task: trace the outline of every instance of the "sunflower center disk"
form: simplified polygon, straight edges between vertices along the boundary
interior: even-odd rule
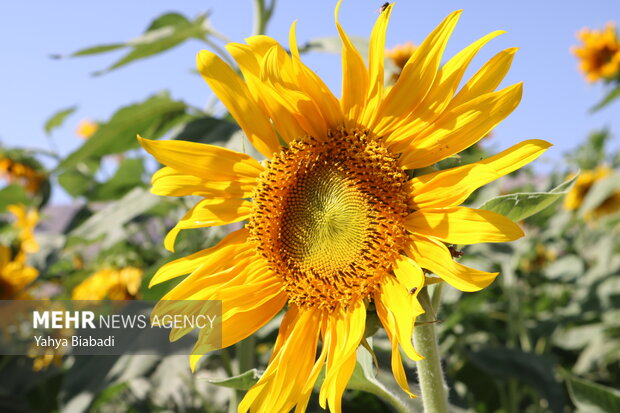
[[[374,292],[381,277],[390,273],[405,241],[404,218],[407,214],[408,184],[407,177],[394,156],[389,153],[378,140],[372,139],[364,132],[340,130],[332,132],[323,140],[307,137],[296,140],[271,160],[259,180],[259,184],[254,195],[255,209],[248,226],[253,240],[276,274],[283,278],[290,302],[305,306],[332,309],[339,304],[347,304],[353,299],[366,297]]]

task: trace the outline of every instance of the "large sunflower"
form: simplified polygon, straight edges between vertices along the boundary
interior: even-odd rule
[[[620,74],[620,40],[616,32],[616,28],[614,22],[609,22],[606,26],[604,30],[595,30],[584,28],[577,33],[577,38],[582,41],[582,45],[572,47],[571,52],[580,59],[579,67],[588,81],[593,82],[603,79],[610,79],[616,77]]]
[[[199,72],[242,128],[249,140],[267,159],[261,163],[247,155],[219,147],[189,142],[140,140],[143,147],[165,166],[153,176],[153,193],[171,196],[198,195],[203,197],[164,239],[170,251],[180,230],[248,221],[245,227],[228,235],[218,245],[164,265],[153,277],[151,285],[190,273],[164,300],[223,300],[222,346],[226,347],[246,338],[286,307],[286,311],[267,370],[241,403],[240,412],[304,410],[320,371],[325,367],[325,378],[320,388],[319,403],[338,413],[342,395],[356,364],[356,350],[364,336],[367,309],[372,302],[392,344],[392,370],[401,388],[409,392],[398,346],[412,359],[420,359],[411,341],[415,318],[423,312],[416,296],[425,282],[424,271],[434,273],[459,290],[474,291],[488,286],[498,274],[475,270],[455,262],[447,245],[511,241],[524,235],[518,225],[496,213],[459,206],[475,189],[530,162],[550,146],[546,141],[528,140],[480,162],[425,174],[426,168],[474,144],[516,108],[521,96],[521,83],[495,91],[509,67],[516,49],[506,49],[491,59],[456,93],[468,64],[483,45],[502,32],[494,32],[473,43],[440,67],[441,55],[461,13],[451,13],[414,52],[391,90],[384,89],[384,54],[386,29],[393,5],[382,11],[371,34],[368,67],[338,22],[338,4],[335,21],[342,43],[343,82],[341,99],[336,98],[316,74],[300,61],[293,24],[290,33],[290,54],[270,36],[253,36],[244,44],[231,43],[226,47],[238,64],[243,78],[209,50],[198,53]],[[208,331],[202,331],[191,360],[192,369],[208,347]]]

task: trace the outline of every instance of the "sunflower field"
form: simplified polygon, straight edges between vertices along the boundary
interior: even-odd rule
[[[587,11],[559,2],[544,6],[447,3],[440,6],[325,0],[313,5],[272,0],[236,0],[202,5],[207,10],[192,16],[188,10],[161,12],[161,1],[148,6],[94,5],[92,10],[79,8],[51,28],[67,24],[68,44],[54,44],[42,64],[20,76],[40,77],[50,86],[29,97],[47,116],[17,114],[24,107],[16,100],[1,123],[36,124],[38,138],[0,133],[0,412],[351,412],[620,413],[620,115],[620,34],[612,19],[620,19],[618,5],[597,0]],[[109,339],[76,338],[76,329],[93,328],[94,308],[113,319],[130,307],[152,329],[161,330],[163,317],[174,316],[161,335],[133,324],[106,324]],[[43,5],[31,15],[42,22],[59,14]],[[63,85],[47,79],[75,69]],[[21,87],[19,70],[5,77]],[[562,20],[546,38],[550,29],[549,15]],[[202,325],[175,324],[200,319]],[[121,42],[117,31],[132,34]]]

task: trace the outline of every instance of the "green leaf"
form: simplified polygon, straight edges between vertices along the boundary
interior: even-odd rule
[[[207,33],[205,22],[206,20],[206,15],[198,16],[196,20],[190,21],[182,15],[175,13],[169,13],[159,17],[153,21],[145,33],[141,36],[131,41],[127,42],[127,46],[133,48],[127,54],[106,69],[93,74],[101,75],[126,65],[136,60],[142,59],[162,52],[178,45],[191,38],[203,38]]]
[[[183,129],[175,138],[176,139],[186,140],[195,142],[211,144],[223,144],[228,141],[233,134],[241,129],[235,124],[225,120],[209,117],[202,117],[191,121],[186,124]]]
[[[552,364],[547,358],[533,353],[527,353],[517,349],[501,348],[484,348],[477,351],[468,352],[469,359],[478,367],[492,376],[503,380],[512,379],[517,379],[529,385],[548,401],[551,411],[561,413],[564,405],[564,394],[562,386],[556,381]]]
[[[606,154],[605,147],[611,136],[607,129],[602,129],[600,130],[596,130],[590,133],[584,143],[566,154],[566,159],[571,163],[581,169],[587,170],[594,169],[604,161]]]
[[[590,413],[601,413],[620,412],[620,391],[589,381],[573,376],[566,372],[564,375],[566,379],[570,397],[573,402],[577,407],[578,411]]]
[[[143,102],[124,107],[118,110],[108,122],[103,123],[91,137],[79,148],[64,159],[57,168],[62,169],[69,169],[90,158],[99,158],[104,155],[119,153],[139,147],[136,137],[139,133],[151,139],[160,137],[173,126],[185,117],[185,102],[172,100],[167,93],[160,93],[149,98]]]
[[[68,55],[52,54],[54,55],[49,56],[54,59],[60,59],[64,58],[86,56],[93,55],[110,52],[122,48],[127,47],[127,44],[123,43],[117,43],[115,44],[99,45],[85,48],[77,51]]]
[[[64,188],[67,193],[73,197],[78,197],[92,189],[95,183],[93,177],[85,174],[76,169],[71,169],[73,170],[66,171],[58,175],[58,183]]]
[[[609,176],[594,183],[588,192],[579,210],[580,215],[584,215],[599,206],[616,192],[620,191],[620,176],[614,173]]]
[[[13,204],[31,204],[31,199],[26,192],[24,188],[20,185],[16,184],[12,184],[5,187],[0,190],[0,212],[4,212],[7,206]]]
[[[52,55],[51,57],[56,59],[74,57],[90,56],[109,52],[125,48],[131,49],[128,53],[106,69],[93,73],[93,75],[101,75],[137,60],[149,57],[174,47],[191,38],[204,39],[208,33],[207,16],[203,14],[198,16],[195,20],[191,21],[179,13],[167,13],[155,19],[141,36],[123,43],[115,43],[92,46],[79,50],[68,55]]]
[[[249,390],[253,385],[257,383],[261,376],[257,369],[254,368],[238,375],[230,377],[223,379],[209,379],[208,382],[215,385],[225,387],[231,388],[239,390]]]
[[[320,37],[312,39],[299,47],[300,54],[314,51],[337,54],[341,54],[342,42],[338,36],[328,36],[326,37]],[[351,36],[350,39],[353,44],[359,52],[364,58],[368,55],[369,43],[368,39],[360,36]]]
[[[550,191],[546,192],[517,193],[495,197],[483,203],[478,208],[495,212],[505,216],[514,221],[519,221],[529,217],[539,212],[548,207],[567,194],[577,177],[577,175],[571,179],[566,181]]]
[[[143,185],[142,176],[144,172],[144,168],[142,159],[135,159],[129,158],[123,160],[113,177],[107,181],[99,185],[94,189],[94,193],[90,200],[100,201],[117,199],[121,197],[132,189]]]
[[[111,203],[90,217],[69,234],[70,238],[67,247],[73,246],[77,243],[85,241],[93,241],[101,238],[103,248],[108,247],[127,236],[123,226],[134,218],[148,210],[159,202],[159,197],[151,194],[142,188],[136,188],[117,201]]]
[[[551,261],[548,266],[544,270],[544,274],[550,279],[559,279],[565,281],[576,280],[585,273],[585,264],[583,260],[576,255],[570,254],[561,257],[556,260]]]
[[[58,175],[58,182],[65,190],[69,194],[74,197],[79,197],[91,191],[96,187],[97,183],[95,179],[95,175],[100,166],[100,162],[96,159],[89,159],[79,164],[75,167],[67,170]]]
[[[62,125],[65,119],[72,114],[77,110],[77,106],[73,106],[68,108],[61,110],[52,115],[46,122],[44,126],[44,130],[48,135],[56,128]]]
[[[357,349],[356,358],[357,356],[357,363],[347,386],[353,389],[365,390],[368,386],[373,384],[376,379],[376,374],[373,356],[368,349],[360,345]],[[366,340],[371,350],[373,342],[372,337],[368,337]]]
[[[590,109],[590,113],[595,112],[605,107],[611,103],[615,100],[620,97],[620,85],[619,85],[609,91],[608,93],[600,102]]]

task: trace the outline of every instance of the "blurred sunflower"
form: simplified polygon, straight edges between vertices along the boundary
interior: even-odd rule
[[[570,211],[580,208],[589,192],[596,183],[608,177],[613,173],[612,169],[606,166],[600,166],[595,169],[581,172],[573,187],[564,200],[564,208]],[[616,191],[610,195],[591,211],[587,212],[586,218],[597,218],[620,210],[620,191]]]
[[[29,294],[24,290],[38,277],[38,270],[26,264],[26,255],[22,250],[14,254],[12,248],[4,245],[0,245],[0,299],[4,300],[15,299],[30,299]]]
[[[84,139],[88,139],[99,129],[99,124],[89,120],[83,118],[79,123],[77,128],[75,132],[77,136],[78,136]]]
[[[390,49],[386,50],[386,57],[391,60],[397,69],[395,73],[393,73],[391,77],[391,81],[396,82],[400,73],[417,47],[412,42],[407,42],[402,44],[397,45]]]
[[[142,280],[143,270],[136,267],[127,267],[119,269],[113,269],[107,268],[99,270],[83,281],[72,290],[72,300],[102,300],[106,298],[112,300],[129,300],[137,297]]]
[[[425,284],[424,269],[463,291],[476,291],[490,284],[498,274],[479,271],[455,262],[447,245],[511,241],[524,235],[515,223],[495,213],[458,206],[477,188],[515,170],[539,156],[551,145],[541,140],[527,140],[481,162],[424,174],[420,171],[473,145],[516,108],[521,98],[521,83],[495,92],[510,65],[516,49],[508,49],[494,56],[456,93],[467,66],[482,46],[502,32],[494,32],[473,43],[440,67],[443,51],[461,13],[451,13],[412,54],[396,84],[388,91],[384,87],[384,58],[386,29],[392,8],[390,4],[380,15],[371,34],[368,67],[338,22],[338,3],[335,22],[343,45],[343,96],[338,100],[315,73],[300,61],[294,23],[290,32],[290,54],[270,36],[249,37],[246,44],[231,43],[226,47],[240,67],[243,78],[212,52],[203,51],[197,56],[198,69],[215,94],[221,99],[254,146],[268,159],[261,163],[244,154],[210,145],[181,141],[153,141],[139,138],[143,147],[165,166],[153,176],[153,193],[172,196],[198,195],[204,197],[166,236],[165,245],[170,251],[180,230],[248,221],[246,226],[228,235],[218,245],[164,265],[152,278],[151,285],[191,273],[162,300],[223,300],[222,344],[225,348],[249,336],[287,306],[268,367],[262,377],[241,402],[239,412],[304,410],[318,376],[325,365],[325,377],[320,389],[319,403],[339,413],[341,398],[356,363],[356,350],[364,336],[367,307],[372,302],[392,344],[392,370],[400,386],[410,394],[398,346],[412,359],[421,359],[411,342],[415,318],[423,312],[416,295]],[[193,368],[208,348],[208,331],[202,330],[189,362]]]
[[[620,75],[620,44],[614,22],[609,22],[604,30],[593,30],[586,28],[580,30],[577,34],[577,38],[581,40],[584,45],[578,46],[573,46],[571,50],[574,55],[580,60],[579,67],[589,82],[594,82],[600,79],[610,79]]]
[[[13,214],[16,220],[13,226],[19,230],[18,238],[20,242],[20,249],[27,253],[34,253],[39,251],[39,245],[34,235],[34,229],[37,225],[39,220],[39,213],[35,208],[27,209],[25,205],[21,204],[7,206],[7,210]]]
[[[24,187],[29,193],[34,194],[38,193],[41,187],[41,185],[46,179],[45,174],[40,171],[40,168],[34,166],[26,162],[22,162],[13,158],[7,153],[0,153],[0,179],[6,180],[10,183],[18,183]]]

